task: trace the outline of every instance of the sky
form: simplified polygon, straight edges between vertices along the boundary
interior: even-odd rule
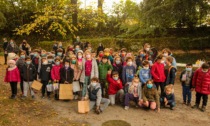
[[[104,0],[103,9],[104,13],[110,13],[112,11],[112,7],[114,3],[119,3],[121,1],[127,1],[125,0]],[[97,4],[98,0],[85,0],[80,0],[81,4],[80,8],[81,6],[81,8],[85,8],[85,1],[86,1],[86,7],[90,6],[94,8],[97,8]],[[137,3],[139,3],[144,0],[131,0]]]

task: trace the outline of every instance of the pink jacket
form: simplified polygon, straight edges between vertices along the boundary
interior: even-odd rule
[[[59,82],[60,78],[60,70],[62,67],[62,65],[56,65],[52,67],[51,73],[51,77],[53,81],[56,80],[58,80]]]
[[[152,67],[151,70],[151,74],[153,78],[154,82],[165,82],[166,76],[165,78],[164,64],[156,62],[155,62]]]
[[[8,68],[6,72],[6,74],[4,80],[6,82],[20,82],[21,81],[20,77],[20,73],[16,65],[14,68]]]

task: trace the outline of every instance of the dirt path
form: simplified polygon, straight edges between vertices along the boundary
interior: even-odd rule
[[[15,126],[19,125],[30,126],[38,126],[42,125],[53,126],[83,126],[87,125],[96,126],[101,126],[105,122],[109,120],[123,120],[129,123],[133,126],[155,125],[166,126],[164,125],[175,126],[179,125],[184,126],[198,126],[206,126],[210,125],[210,100],[207,107],[207,112],[200,112],[202,111],[192,109],[182,104],[182,100],[181,85],[177,82],[175,85],[175,92],[177,107],[172,111],[169,109],[161,109],[161,112],[159,113],[152,111],[145,110],[132,106],[127,112],[120,106],[109,106],[101,115],[97,115],[92,111],[87,114],[77,114],[77,101],[71,101],[67,102],[61,101],[57,101],[45,99],[41,99],[39,93],[35,101],[29,100],[22,101],[21,99],[13,100],[7,99],[10,94],[10,89],[9,85],[5,85],[2,81],[4,76],[5,66],[1,65],[0,68],[0,126]],[[195,94],[194,92],[192,99],[193,99],[192,104],[194,104]]]

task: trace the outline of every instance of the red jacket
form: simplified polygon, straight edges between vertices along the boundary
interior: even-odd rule
[[[210,94],[210,69],[208,72],[204,73],[200,67],[199,69],[195,71],[193,78],[192,87],[195,87],[195,91],[202,94],[206,94],[206,95]]]
[[[155,62],[152,67],[151,70],[151,74],[153,78],[154,82],[165,82],[166,76],[165,78],[164,68],[164,64],[156,62]]]
[[[60,65],[56,65],[52,67],[51,73],[51,77],[53,81],[56,80],[58,80],[59,82],[60,78],[60,70],[62,67],[61,63]]]
[[[110,74],[107,74],[107,80],[109,84],[108,90],[108,94],[110,95],[114,95],[115,94],[121,89],[123,89],[122,82],[120,79],[120,83],[119,83],[112,78]]]
[[[20,73],[17,67],[16,66],[13,68],[8,68],[6,72],[6,74],[4,80],[6,82],[20,82],[21,81],[20,77]]]

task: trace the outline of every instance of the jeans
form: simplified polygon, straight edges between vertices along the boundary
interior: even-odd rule
[[[123,101],[123,99],[124,95],[123,97],[124,93],[123,89],[120,89],[117,93],[113,95],[109,95],[109,99],[112,106],[113,105],[115,104],[115,100],[117,96],[117,100],[118,98],[121,104]]]
[[[10,82],[11,90],[12,96],[16,96],[17,94],[17,82]]]
[[[209,96],[201,93],[196,92],[196,105],[199,105],[200,103],[201,98],[202,96],[203,100],[202,106],[207,106],[208,97]]]
[[[28,82],[24,81],[23,83],[24,89],[24,96],[26,96],[27,98],[28,88],[30,90],[31,96],[34,96],[34,92],[32,88],[31,87],[31,86],[33,82],[31,81],[32,82]]]
[[[105,98],[102,98],[101,103],[102,104],[104,104],[100,106],[100,109],[103,111],[107,108],[110,103],[110,100]],[[96,101],[90,101],[90,110],[94,108],[93,107],[96,105]]]
[[[129,106],[129,104],[130,100],[134,101],[137,105],[138,104],[139,98],[140,97],[134,97],[134,95],[129,93],[128,92],[125,96],[125,106]]]
[[[85,81],[83,85],[82,92],[82,97],[85,97],[87,92],[87,88],[90,83],[90,76],[85,76]]]
[[[191,91],[190,86],[182,85],[183,101],[186,103],[187,101],[187,103],[191,103],[191,99],[192,95]]]

